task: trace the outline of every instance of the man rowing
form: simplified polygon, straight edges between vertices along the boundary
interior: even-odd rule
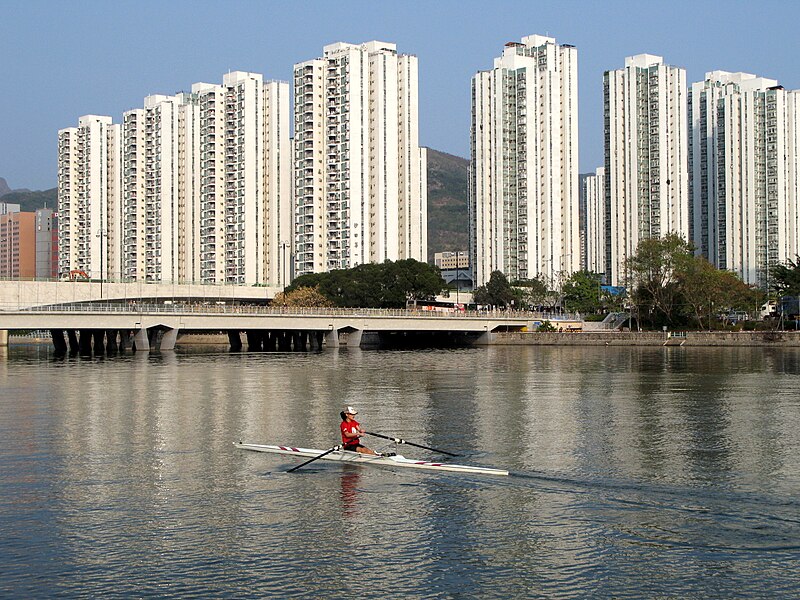
[[[360,437],[365,433],[355,418],[357,411],[354,407],[347,405],[340,414],[342,421],[340,425],[343,449],[349,451],[372,455],[379,455],[376,452],[364,446],[360,442]]]

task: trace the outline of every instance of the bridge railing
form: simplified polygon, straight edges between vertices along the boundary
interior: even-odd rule
[[[568,315],[515,310],[482,310],[450,311],[413,309],[338,308],[273,306],[237,304],[177,303],[168,304],[142,303],[131,301],[126,303],[102,303],[92,302],[30,307],[25,309],[13,308],[12,312],[37,313],[45,312],[74,313],[129,313],[142,314],[147,313],[212,315],[216,314],[309,316],[380,317],[459,318],[533,319],[569,319]]]

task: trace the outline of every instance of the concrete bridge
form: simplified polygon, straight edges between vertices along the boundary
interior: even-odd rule
[[[229,285],[179,284],[163,283],[78,281],[10,280],[0,280],[0,311],[6,310],[80,303],[99,303],[136,301],[154,304],[166,301],[191,301],[212,303],[221,302],[228,304],[243,303],[268,303],[282,288]]]
[[[17,330],[50,330],[56,351],[102,354],[126,349],[147,350],[173,350],[178,336],[184,333],[226,333],[232,350],[243,349],[242,332],[246,335],[247,350],[305,350],[344,345],[363,347],[393,347],[418,344],[455,345],[491,344],[495,333],[529,329],[537,314],[511,312],[443,312],[424,310],[328,309],[273,307],[265,305],[277,290],[267,288],[247,288],[232,286],[194,286],[106,283],[101,292],[99,283],[75,282],[2,282],[0,286],[0,331]]]

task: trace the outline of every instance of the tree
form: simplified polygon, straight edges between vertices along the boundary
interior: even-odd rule
[[[699,326],[703,328],[703,319],[707,320],[706,325],[710,330],[715,301],[719,303],[722,279],[719,275],[719,271],[705,259],[701,257],[696,257],[691,261],[687,261],[685,268],[679,275],[684,301],[690,307]],[[717,308],[721,308],[718,303]]]
[[[505,275],[500,271],[493,271],[490,275],[489,281],[484,285],[476,289],[473,296],[476,303],[484,305],[500,306],[507,307],[514,299],[514,293]]]
[[[278,293],[273,300],[273,304],[278,305],[296,307],[330,307],[334,306],[333,302],[320,292],[319,285],[312,287],[299,287],[294,289],[290,292],[282,293]]]
[[[677,233],[670,233],[663,237],[643,239],[639,244],[636,253],[625,261],[626,270],[630,275],[634,285],[633,299],[640,313],[645,310],[652,324],[666,323],[672,324],[681,318],[677,311],[681,308],[680,298],[679,273],[685,270],[688,262],[693,259],[693,247]]]
[[[540,276],[532,279],[520,280],[515,281],[511,284],[517,300],[517,304],[521,306],[532,307],[538,307],[547,304],[552,305],[554,300],[554,292],[550,291],[544,278]]]
[[[392,287],[397,297],[403,296],[403,305],[408,301],[428,300],[432,299],[442,291],[446,285],[438,268],[412,259],[407,259],[394,262],[386,261],[384,265],[386,279]]]
[[[583,313],[593,313],[599,311],[601,307],[600,294],[601,277],[599,274],[585,270],[580,270],[572,274],[562,287],[565,308]]]
[[[389,260],[381,264],[372,263],[362,264],[350,269],[335,270],[325,273],[307,274],[297,278],[287,290],[291,291],[303,287],[317,287],[320,293],[336,306],[343,307],[403,308],[409,300],[427,299],[435,297],[445,286],[438,268],[410,259],[393,262]]]
[[[772,281],[771,286],[771,291],[775,292],[777,296],[800,296],[800,256],[797,256],[794,262],[790,258],[785,265],[776,265],[772,267],[771,271]]]

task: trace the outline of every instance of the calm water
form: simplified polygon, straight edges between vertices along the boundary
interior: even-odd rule
[[[111,359],[50,358],[45,348],[13,347],[0,356],[0,596],[13,597],[390,597],[401,598],[654,597],[797,597],[800,588],[800,352],[755,349],[613,348],[502,348],[408,352],[327,351],[321,354],[143,354]],[[509,468],[511,477],[468,476],[315,463],[291,475],[283,472],[299,461],[233,449],[236,440],[327,448],[338,442],[338,413],[343,404],[355,404],[367,429],[462,453],[459,462]],[[404,456],[441,459],[427,451],[401,447]],[[373,438],[374,447],[391,449]]]

